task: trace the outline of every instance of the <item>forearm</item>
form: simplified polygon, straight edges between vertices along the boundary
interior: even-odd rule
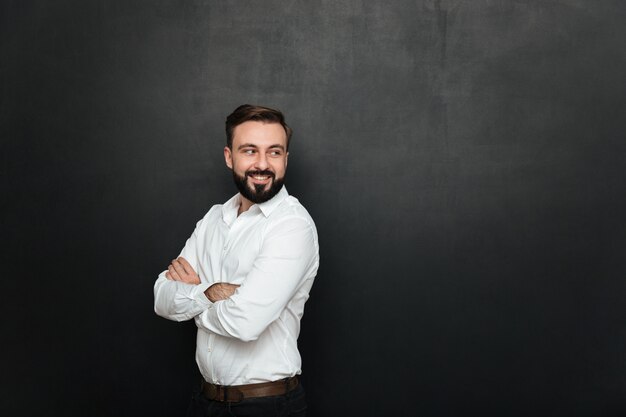
[[[259,315],[255,315],[231,299],[216,302],[212,304],[205,310],[194,317],[195,322],[197,327],[218,335],[226,337],[233,338],[246,342],[256,340],[262,332],[273,320],[267,320],[263,314]]]
[[[204,311],[212,304],[203,293],[209,286],[209,284],[203,283],[196,285],[186,283],[178,281],[168,280],[163,272],[156,281],[154,287],[154,307],[156,314],[170,320],[179,321],[183,321],[188,320],[198,315]]]
[[[235,338],[245,342],[252,341],[258,339],[268,326],[278,319],[290,301],[303,302],[308,298],[308,290],[313,282],[314,272],[298,273],[291,277],[279,273],[273,278],[269,275],[252,274],[248,279],[230,298],[213,303],[194,318],[197,327],[222,336]],[[302,292],[298,288],[303,288]]]
[[[242,339],[242,335],[236,330],[240,327],[236,325],[221,325],[228,322],[228,317],[233,315],[224,311],[224,307],[228,305],[231,307],[237,307],[230,299],[235,293],[240,286],[235,284],[219,282],[212,285],[204,291],[205,296],[212,303],[200,314],[194,317],[197,327],[222,336]],[[241,317],[244,315],[240,312],[237,316]]]
[[[222,300],[212,304],[199,314],[194,317],[195,324],[199,328],[218,335],[226,337],[230,337],[242,340],[241,334],[237,327],[230,325],[222,325],[224,314],[217,314],[220,309],[220,305],[226,303],[228,300]]]

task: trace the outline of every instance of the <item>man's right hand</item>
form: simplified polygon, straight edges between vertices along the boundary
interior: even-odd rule
[[[184,282],[184,283],[197,285],[201,282],[200,278],[196,272],[186,259],[180,257],[173,260],[171,264],[169,265],[168,270],[165,275],[167,279],[172,280]]]
[[[205,290],[204,293],[208,299],[212,302],[220,301],[221,300],[225,300],[229,298],[234,294],[236,290],[240,285],[233,284],[227,283],[215,283]]]

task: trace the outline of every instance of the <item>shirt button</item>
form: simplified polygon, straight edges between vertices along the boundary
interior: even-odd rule
[[[207,349],[209,353],[210,351],[211,353],[212,349],[210,347]]]

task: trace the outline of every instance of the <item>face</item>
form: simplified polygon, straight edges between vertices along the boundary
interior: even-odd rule
[[[284,128],[278,123],[266,123],[259,121],[247,121],[235,127],[233,133],[232,150],[228,147],[223,148],[226,164],[233,172],[235,182],[241,194],[250,204],[261,203],[270,199],[279,192],[283,184],[287,165],[288,154],[286,150],[287,140]]]

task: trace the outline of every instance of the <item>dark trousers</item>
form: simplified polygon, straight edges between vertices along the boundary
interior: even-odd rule
[[[286,395],[266,397],[245,399],[239,402],[223,402],[210,400],[199,390],[194,393],[187,413],[187,417],[305,417],[306,411],[306,406],[305,391],[300,383],[298,386]]]

